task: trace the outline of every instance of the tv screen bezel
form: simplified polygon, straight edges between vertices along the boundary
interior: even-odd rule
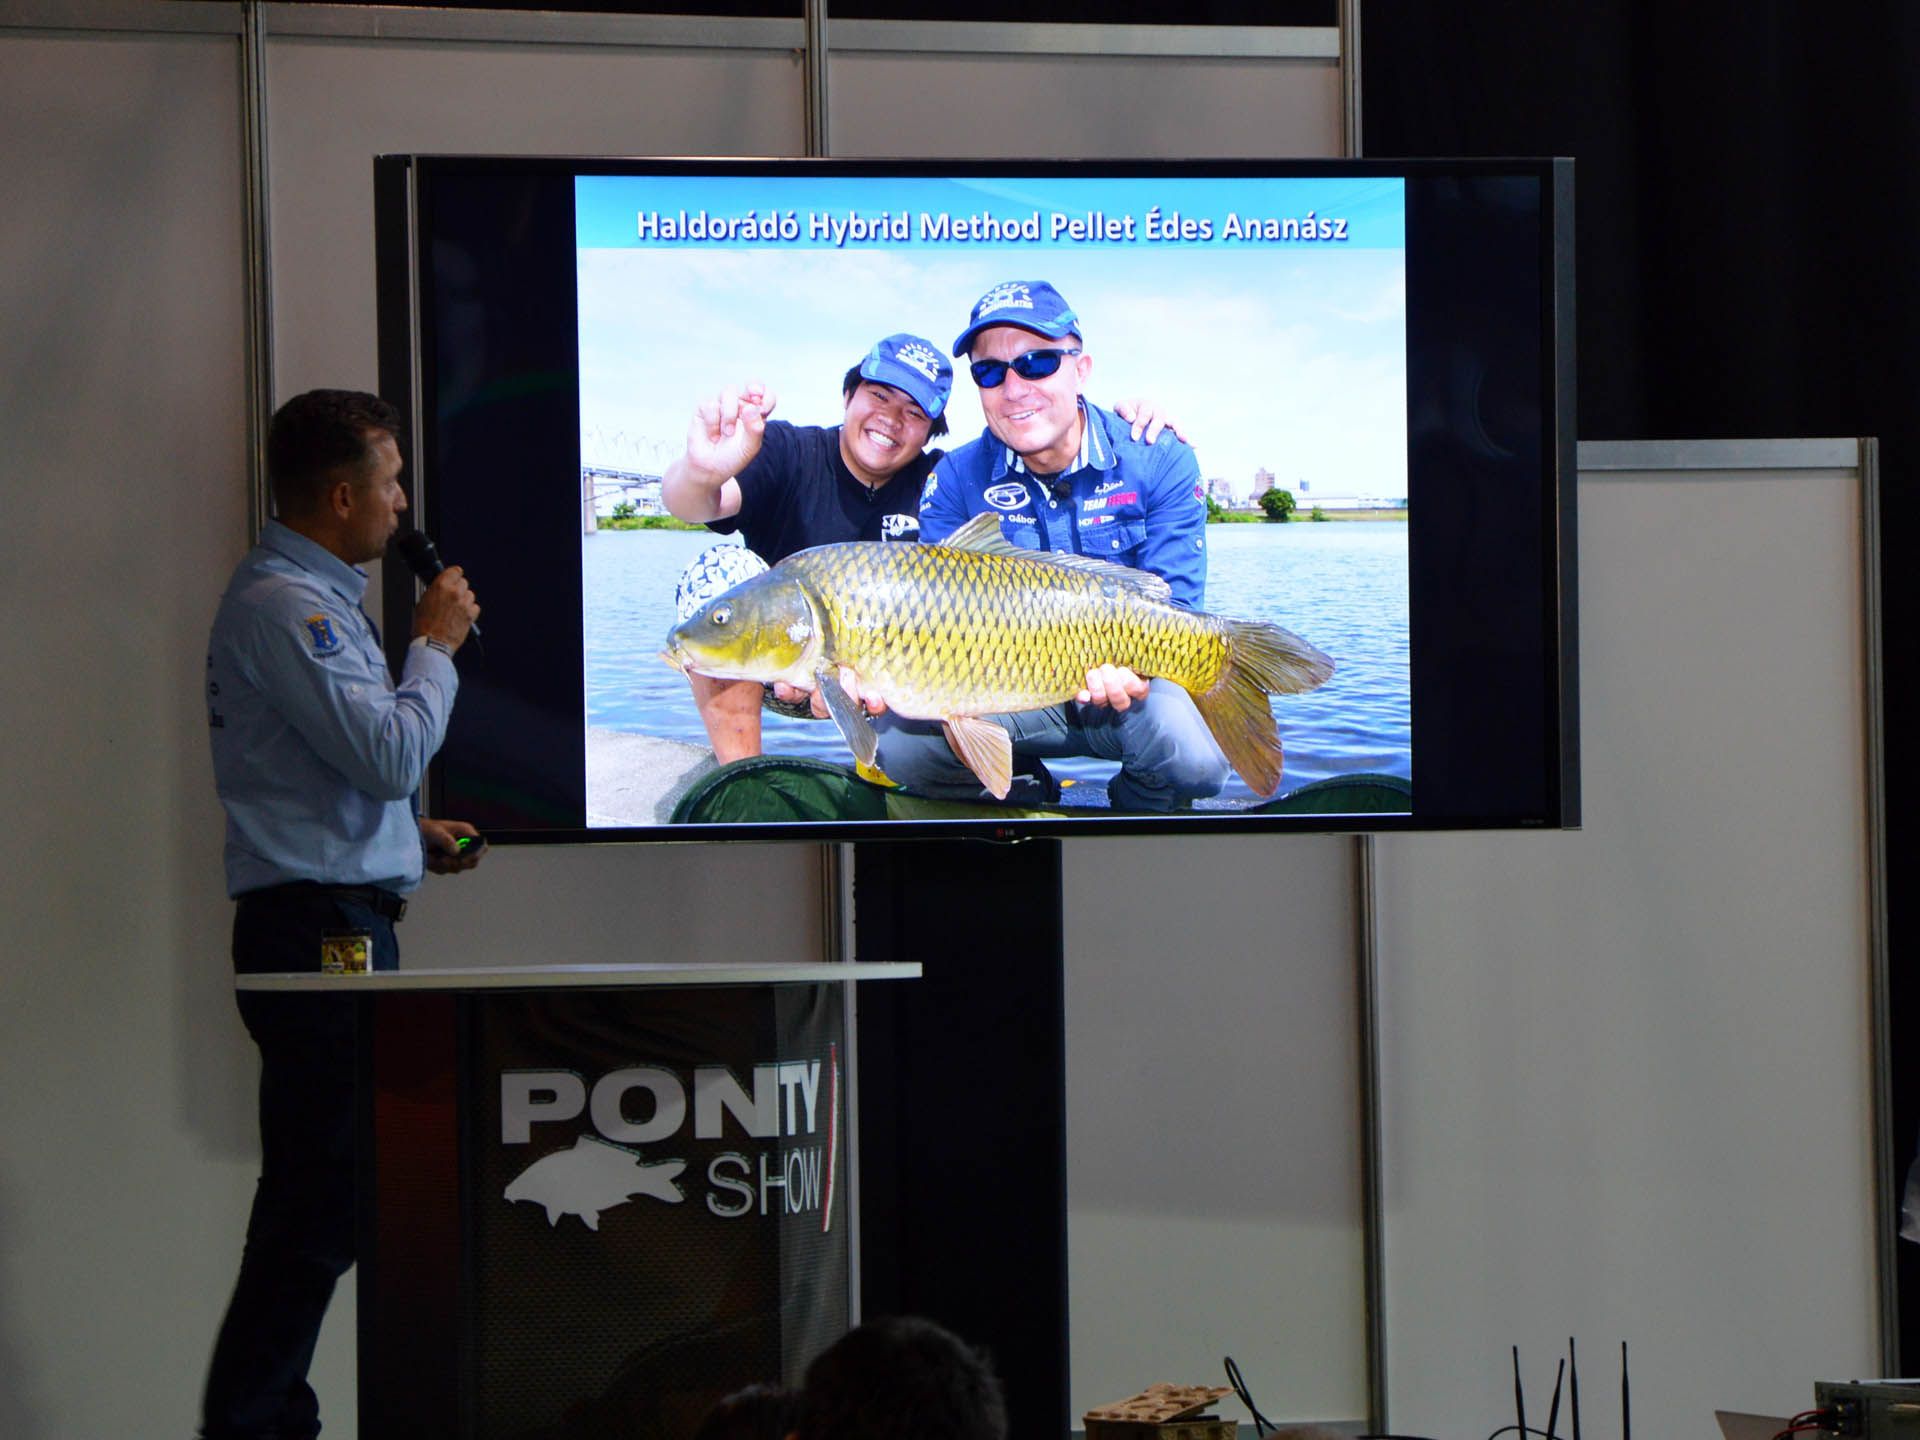
[[[430,391],[435,317],[421,300],[431,272],[435,186],[460,177],[517,175],[525,180],[596,174],[810,175],[844,177],[1114,177],[1171,176],[1321,178],[1395,175],[1412,180],[1511,176],[1538,182],[1541,205],[1538,244],[1531,261],[1540,268],[1537,369],[1542,397],[1538,596],[1541,664],[1542,805],[1526,813],[1448,813],[1418,806],[1419,766],[1415,764],[1415,808],[1408,813],[1266,814],[1253,811],[1203,810],[1167,815],[1088,813],[1083,815],[629,826],[588,826],[583,810],[576,825],[487,825],[488,836],[499,843],[826,842],[968,837],[996,841],[1076,835],[1401,833],[1577,828],[1580,822],[1576,561],[1576,466],[1572,161],[1563,159],[1429,160],[976,160],[390,155],[375,158],[377,305],[381,392],[401,409],[409,502],[420,528],[435,529],[439,418],[422,400]],[[397,673],[418,588],[403,565],[384,566],[383,600],[390,655]],[[425,793],[428,813],[445,813],[445,750],[433,763]],[[492,572],[480,598],[509,614],[513,598]],[[560,440],[572,447],[572,469],[579,471],[577,347],[572,427]],[[1413,742],[1420,755],[1419,685],[1414,687]],[[1417,489],[1409,428],[1409,493]],[[1416,595],[1411,624],[1422,624]],[[1410,271],[1416,239],[1409,228]]]

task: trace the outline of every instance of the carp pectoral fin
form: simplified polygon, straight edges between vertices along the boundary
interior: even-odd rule
[[[855,757],[859,770],[876,770],[877,737],[864,712],[842,686],[835,666],[824,665],[815,670],[815,684],[826,702],[829,713]]]
[[[954,716],[943,721],[945,735],[953,751],[996,799],[1005,799],[1010,789],[1012,776],[1011,741],[1007,731],[997,723],[980,717]]]

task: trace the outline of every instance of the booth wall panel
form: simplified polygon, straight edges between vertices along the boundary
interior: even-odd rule
[[[252,1109],[255,1062],[232,1002],[220,811],[213,790],[200,676],[220,581],[248,543],[239,49],[232,36],[82,37],[0,34],[0,494],[0,730],[6,737],[0,785],[0,1092],[0,1433],[16,1440],[188,1431],[210,1343],[236,1269],[256,1162]]]
[[[1273,1419],[1362,1419],[1367,1407],[1352,839],[1194,836],[1185,839],[1081,840],[1064,846],[1069,1169],[1068,1173],[1073,1415],[1129,1395],[1158,1379],[1221,1384],[1223,1356],[1233,1355]]]
[[[792,154],[801,144],[803,113],[798,62],[786,51],[436,43],[280,36],[269,41],[267,58],[277,399],[317,385],[376,385],[372,157],[381,153],[630,154]],[[518,847],[494,854],[478,884],[429,884],[407,923],[407,959],[415,964],[605,963],[654,959],[818,959],[821,947],[819,861],[814,847]],[[471,576],[483,609],[488,599],[486,575]]]
[[[831,144],[835,156],[1155,157],[1180,158],[1338,156],[1342,146],[1342,87],[1338,61],[1318,59],[1265,60],[1017,54],[1001,55],[866,52],[834,55],[830,66]]]
[[[792,155],[803,149],[801,70],[790,52],[360,41],[284,36],[269,40],[267,55],[277,389],[283,397],[354,374],[371,387],[375,369],[373,157],[379,153],[578,155]]]
[[[1270,1411],[1298,1418],[1360,1418],[1367,1412],[1357,1039],[1349,840],[1073,839],[1062,848],[1066,983],[1071,1414],[1125,1396],[1156,1379],[1214,1379],[1231,1352],[1274,1400]],[[836,51],[830,68],[834,155],[1150,157],[1337,156],[1342,149],[1340,68],[1335,60],[968,53]],[[1095,353],[1105,385],[1156,395],[1150,357]],[[1292,1303],[1312,1310],[1312,1326],[1276,1324],[1276,1311]],[[1071,297],[1071,276],[1049,275]]]
[[[1546,1405],[1556,1356],[1577,1336],[1587,1427],[1617,1434],[1619,1341],[1630,1344],[1635,1430],[1710,1434],[1714,1408],[1787,1416],[1813,1405],[1813,1381],[1877,1373],[1860,474],[1851,468],[1788,470],[1757,463],[1742,470],[1583,475],[1579,492],[1585,828],[1541,835],[1396,837],[1378,841],[1385,1084],[1387,1341],[1393,1429],[1416,1434],[1482,1434],[1514,1419],[1510,1345],[1520,1344],[1530,1405]]]

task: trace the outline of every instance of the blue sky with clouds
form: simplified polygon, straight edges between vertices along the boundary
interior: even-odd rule
[[[1406,493],[1404,207],[1398,180],[1192,179],[863,180],[858,177],[582,177],[578,215],[583,460],[657,472],[680,451],[695,403],[725,384],[759,380],[780,396],[776,415],[805,425],[838,423],[840,378],[880,336],[904,329],[949,350],[983,291],[1006,279],[1049,280],[1081,315],[1094,402],[1149,395],[1181,421],[1208,476],[1224,476],[1244,495],[1260,467],[1291,487],[1306,479],[1314,496],[1400,496]],[[729,218],[793,211],[801,233],[795,241],[639,243],[635,217],[644,210],[677,221],[682,210]],[[1222,240],[1227,215],[1303,218],[1347,220],[1348,241],[1317,243]],[[922,242],[926,215],[1040,220],[1040,241]],[[810,239],[810,218],[872,217],[906,217],[908,241]],[[982,415],[962,363],[949,412],[949,448],[980,433]],[[1133,218],[1133,241],[1075,242],[1052,218],[1092,214],[1111,224]],[[1146,241],[1148,210],[1212,223],[1212,240]]]

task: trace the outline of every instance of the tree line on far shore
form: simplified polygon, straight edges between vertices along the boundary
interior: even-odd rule
[[[1288,523],[1296,518],[1298,507],[1293,492],[1273,486],[1258,497],[1259,514],[1229,511],[1209,495],[1205,498],[1209,523]],[[597,522],[599,528],[613,530],[650,529],[679,530],[698,530],[705,527],[665,515],[641,515],[633,501],[623,500],[616,504],[612,512]],[[1324,522],[1330,519],[1322,507],[1315,504],[1303,518],[1312,522]]]

